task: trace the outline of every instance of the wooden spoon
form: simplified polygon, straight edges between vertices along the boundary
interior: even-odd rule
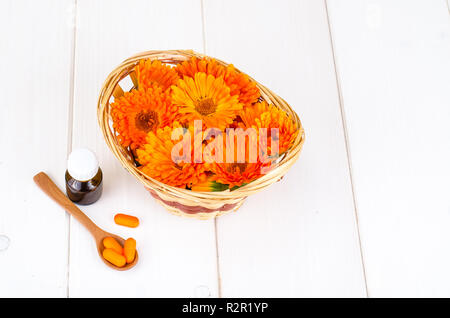
[[[104,251],[103,240],[106,237],[112,237],[118,241],[123,246],[125,241],[123,238],[105,231],[100,228],[91,220],[68,198],[44,172],[40,172],[32,178],[35,182],[44,192],[64,209],[79,221],[93,236],[96,242],[98,253],[105,264],[114,269],[121,271],[127,270],[135,266],[138,260],[138,255],[137,251],[133,262],[125,265],[124,267],[118,267],[105,260],[103,256],[103,249]]]

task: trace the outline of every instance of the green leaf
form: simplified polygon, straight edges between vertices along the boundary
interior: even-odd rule
[[[248,184],[249,183],[243,183],[242,185],[238,186],[234,186],[234,187],[229,190],[232,191],[233,191]]]
[[[212,181],[211,184],[213,193],[214,192],[218,192],[227,190],[230,187],[226,184],[219,183],[215,181]]]

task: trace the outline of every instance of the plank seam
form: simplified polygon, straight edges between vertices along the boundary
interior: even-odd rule
[[[206,24],[204,10],[204,0],[200,0],[201,10],[202,28],[202,38],[203,50],[203,54],[206,54]]]
[[[76,48],[77,26],[77,0],[73,0],[73,23],[72,28],[73,30],[71,48],[71,54],[69,82],[68,121],[68,129],[67,152],[68,157],[72,150],[73,124],[74,93],[75,73],[75,60]],[[68,299],[70,295],[70,288],[69,284],[70,278],[70,249],[71,227],[71,216],[67,214],[68,237],[67,238],[68,243],[67,248],[68,248],[67,259],[67,276],[66,293]]]
[[[216,261],[217,283],[217,288],[218,298],[221,298],[222,296],[221,275],[220,272],[220,265],[219,246],[218,239],[217,222],[217,218],[214,218],[214,231],[215,241],[216,257]],[[202,27],[202,34],[203,54],[207,55],[206,54],[206,21],[205,17],[204,0],[200,0],[201,11]]]
[[[341,81],[339,75],[335,54],[333,37],[332,33],[330,20],[328,8],[328,1],[324,0],[329,34],[330,41],[333,60],[333,64],[335,75],[336,84],[338,93],[339,106],[341,115],[341,119],[343,128],[345,145],[346,149],[348,167],[351,187],[355,218],[358,241],[359,248],[364,280],[364,285],[366,297],[369,297],[369,293],[368,288],[366,274],[365,264],[360,233],[360,229],[357,204],[356,195],[355,196],[352,166],[351,154],[350,147],[348,137],[348,133],[343,99],[341,85]]]
[[[218,239],[217,220],[218,222],[217,218],[218,217],[214,218],[214,226],[215,238],[216,258],[217,281],[218,287],[218,298],[222,298],[222,288],[220,270],[220,263],[219,246]]]

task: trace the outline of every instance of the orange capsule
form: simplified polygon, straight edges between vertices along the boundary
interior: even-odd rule
[[[114,220],[116,224],[134,228],[138,226],[139,224],[139,219],[136,217],[130,215],[122,214],[116,214],[114,218]]]
[[[126,264],[126,260],[124,256],[118,253],[114,250],[109,248],[107,248],[103,250],[103,257],[109,262],[118,267],[122,267]]]
[[[123,254],[123,249],[121,245],[112,237],[105,237],[103,240],[103,244],[105,248],[107,248],[115,250],[117,253],[122,254]]]
[[[131,238],[129,238],[125,241],[124,246],[124,254],[127,263],[131,263],[134,261],[136,252],[136,243],[135,239]]]

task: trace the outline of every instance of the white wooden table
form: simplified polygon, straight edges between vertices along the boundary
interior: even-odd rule
[[[444,0],[290,0],[250,1],[188,0],[182,1],[0,0],[0,150],[0,235],[9,238],[9,248],[0,251],[0,296],[81,297],[101,296],[148,297],[316,297],[450,296],[450,24],[448,3]],[[300,115],[306,131],[306,142],[300,159],[282,181],[249,198],[239,211],[216,220],[198,221],[173,216],[159,206],[136,180],[123,169],[108,150],[97,125],[96,102],[103,80],[121,61],[135,53],[155,49],[192,49],[231,62],[286,99]],[[75,147],[89,147],[97,153],[104,173],[104,194],[99,202],[83,210],[104,229],[138,240],[140,263],[128,273],[111,270],[100,261],[90,234],[36,188],[31,178],[43,169],[63,188],[67,154]],[[119,211],[139,216],[142,225],[134,230],[114,225],[113,215]]]

